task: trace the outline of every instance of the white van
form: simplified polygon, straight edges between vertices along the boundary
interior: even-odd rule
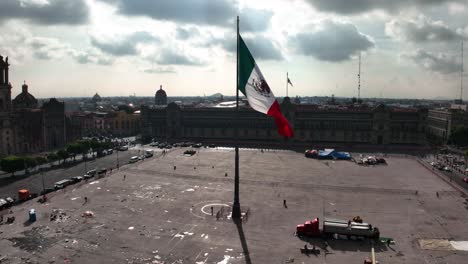
[[[145,150],[145,155],[144,153],[145,158],[148,158],[153,156],[153,150]]]
[[[132,156],[130,159],[129,163],[134,163],[138,161],[139,159],[139,157],[137,156]]]
[[[71,184],[72,183],[71,180],[67,179],[63,180],[62,180],[55,183],[54,186],[55,189],[61,189]]]

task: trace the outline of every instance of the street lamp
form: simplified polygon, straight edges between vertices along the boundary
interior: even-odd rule
[[[87,174],[87,153],[88,152],[84,153],[82,159],[83,157],[85,168],[85,173],[83,174]]]
[[[43,193],[42,191],[43,195],[43,200],[45,203],[46,199],[45,186],[45,184],[43,170],[43,168],[40,168],[40,172],[42,181]]]
[[[118,146],[116,150],[117,156],[117,169],[119,169],[119,153],[118,155],[119,151],[119,149]]]

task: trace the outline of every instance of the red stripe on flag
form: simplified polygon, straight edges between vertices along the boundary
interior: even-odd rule
[[[283,136],[288,138],[293,137],[294,133],[288,121],[281,112],[279,104],[277,100],[275,100],[275,101],[268,110],[267,115],[271,116],[275,118],[275,122],[278,130],[278,133]]]

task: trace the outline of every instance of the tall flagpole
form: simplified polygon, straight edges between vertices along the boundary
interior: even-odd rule
[[[241,212],[239,198],[239,158],[238,135],[238,127],[236,124],[235,131],[235,168],[234,191],[234,201],[232,209],[232,219],[240,219],[241,215]],[[237,16],[237,42],[236,65],[236,119],[239,120],[239,62],[239,16]]]
[[[288,73],[287,71],[286,85],[286,97],[288,97],[288,79],[289,81],[288,77]]]

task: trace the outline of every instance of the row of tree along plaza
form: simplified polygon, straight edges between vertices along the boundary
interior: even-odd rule
[[[54,152],[45,153],[33,156],[19,156],[13,155],[5,157],[0,160],[0,165],[3,172],[11,173],[14,177],[15,172],[22,171],[26,174],[44,169],[47,170],[59,166],[72,166],[79,162],[84,161],[109,154],[113,149],[118,147],[120,143],[113,141],[99,141],[94,138],[92,139],[78,140],[68,145],[64,148]],[[77,156],[81,155],[83,158],[77,160]]]

